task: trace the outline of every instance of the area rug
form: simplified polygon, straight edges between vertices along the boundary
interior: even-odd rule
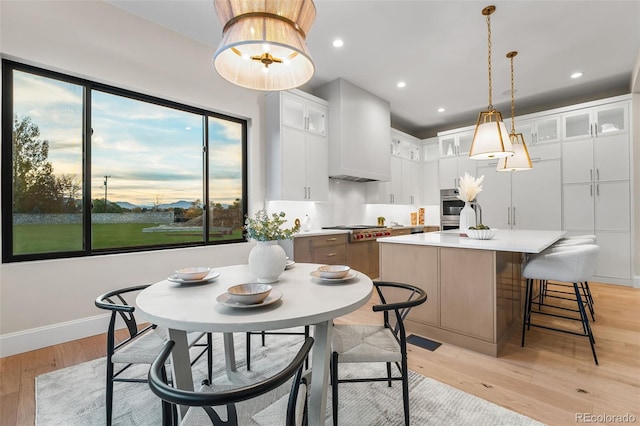
[[[37,376],[36,381],[36,426],[66,425],[71,426],[84,426],[105,424],[104,392],[105,386],[105,359],[103,358]],[[412,425],[492,425],[538,425],[542,424],[529,418],[411,371],[409,381]],[[401,390],[399,381],[389,388],[384,382],[344,384],[340,385],[339,424],[347,426],[380,425],[404,425]],[[257,335],[252,345],[251,372],[245,371],[245,334],[235,334],[236,358],[239,371],[254,379],[264,378],[274,373],[291,360],[301,345],[301,336],[267,336],[266,346],[261,346]],[[114,395],[113,424],[131,426],[155,426],[161,423],[160,402],[144,383],[116,383]],[[219,335],[214,338],[214,384],[228,386],[222,358],[222,339]],[[343,363],[340,367],[340,377],[367,374],[379,371],[384,375],[384,367],[377,364],[351,366]],[[194,367],[195,389],[206,375],[206,360],[200,360]],[[139,366],[132,370],[130,376],[145,377],[149,368]],[[327,424],[331,424],[331,400],[329,391],[327,406]]]

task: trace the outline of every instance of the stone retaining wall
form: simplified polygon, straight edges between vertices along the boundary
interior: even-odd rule
[[[92,223],[106,224],[109,223],[162,223],[169,224],[174,222],[174,214],[171,210],[170,212],[123,213],[92,213]],[[13,225],[42,224],[78,224],[82,223],[82,213],[69,213],[67,214],[13,214]]]

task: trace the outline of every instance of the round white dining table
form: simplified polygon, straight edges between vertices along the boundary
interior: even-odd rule
[[[220,275],[217,279],[200,284],[181,284],[165,279],[146,288],[136,298],[137,311],[141,319],[168,329],[170,339],[176,343],[172,353],[172,365],[175,384],[179,389],[194,390],[186,334],[191,331],[223,333],[224,338],[226,370],[229,378],[237,382],[242,382],[242,376],[236,371],[233,347],[233,332],[273,330],[309,325],[314,325],[314,341],[310,390],[309,425],[324,425],[328,383],[332,325],[333,319],[356,310],[370,299],[373,287],[372,280],[364,274],[353,270],[355,278],[344,281],[322,281],[310,275],[321,265],[315,264],[297,263],[278,277],[278,282],[271,284],[274,291],[282,293],[280,300],[268,305],[254,308],[234,308],[217,301],[218,296],[226,294],[229,287],[239,284],[256,282],[256,278],[250,273],[247,264],[213,268]],[[184,413],[186,406],[179,410]]]

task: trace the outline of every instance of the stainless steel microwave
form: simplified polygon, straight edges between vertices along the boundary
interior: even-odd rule
[[[455,229],[459,228],[460,216],[460,212],[464,206],[465,202],[457,198],[459,192],[457,188],[450,189],[442,189],[440,192],[440,221],[442,230]]]

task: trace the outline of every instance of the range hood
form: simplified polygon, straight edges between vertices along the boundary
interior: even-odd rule
[[[343,79],[339,78],[314,90],[314,95],[329,101],[329,178],[359,182],[384,181],[390,181],[390,143],[391,139],[390,110],[390,103]]]

